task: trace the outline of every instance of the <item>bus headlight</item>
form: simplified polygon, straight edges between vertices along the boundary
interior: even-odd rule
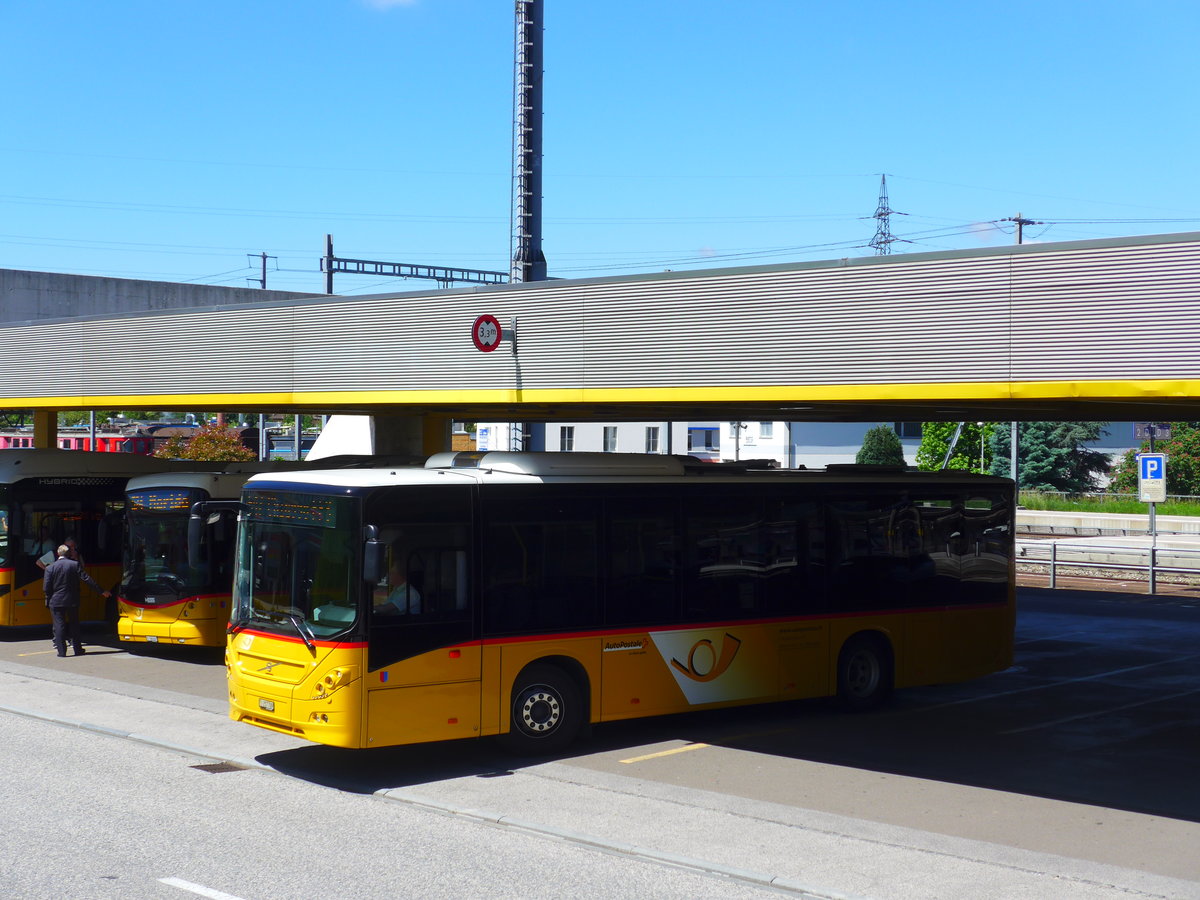
[[[316,681],[313,688],[312,699],[323,699],[344,687],[356,678],[356,672],[355,667],[339,667],[330,671]]]

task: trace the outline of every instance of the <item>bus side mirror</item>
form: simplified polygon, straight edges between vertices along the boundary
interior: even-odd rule
[[[198,502],[192,505],[188,522],[187,549],[189,567],[196,568],[201,564],[201,556],[206,514],[204,502]]]
[[[215,522],[223,511],[233,511],[239,515],[248,514],[248,507],[240,501],[231,501],[211,500],[198,502],[192,505],[188,522],[188,564],[193,568],[199,568],[204,561],[202,555],[206,526]]]
[[[363,579],[372,585],[377,584],[383,579],[386,568],[387,544],[374,540],[368,540],[364,546],[363,569]]]
[[[386,570],[387,544],[377,540],[377,530],[374,525],[369,525],[364,528],[363,561],[363,568],[362,572],[363,580],[372,585],[378,584],[383,578]]]

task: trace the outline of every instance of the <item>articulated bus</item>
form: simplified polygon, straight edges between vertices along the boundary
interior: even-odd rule
[[[213,500],[236,500],[249,476],[264,469],[266,464],[231,463],[224,471],[159,473],[131,478],[126,488],[126,527],[123,554],[123,573],[117,595],[119,640],[128,642],[185,644],[216,647],[225,646],[230,610],[236,516],[232,510],[215,510],[206,519],[200,543],[200,559],[188,560],[189,514],[194,503]]]
[[[0,628],[49,624],[51,619],[43,593],[43,571],[37,564],[69,537],[75,538],[89,574],[106,589],[115,589],[120,578],[125,486],[131,475],[166,470],[179,463],[136,454],[40,449],[0,449]],[[90,620],[111,619],[112,612],[99,595],[86,588],[81,591],[81,619]]]
[[[1014,632],[1013,483],[1008,479],[951,472],[923,473],[852,466],[815,470],[755,471],[672,456],[494,452],[436,454],[422,467],[259,474],[247,483],[241,503],[232,619],[226,652],[232,719],[333,746],[362,748],[498,734],[519,751],[558,752],[591,723],[751,703],[834,696],[851,708],[872,708],[896,688],[966,680],[1010,666]],[[200,505],[191,520],[199,528],[206,512]]]

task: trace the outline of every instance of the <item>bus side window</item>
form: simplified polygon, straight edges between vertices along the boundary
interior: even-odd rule
[[[760,613],[762,585],[770,552],[766,544],[762,503],[757,500],[730,496],[721,500],[720,504],[692,502],[685,503],[686,531],[686,554],[684,582],[685,617],[750,618]]]
[[[966,596],[983,596],[986,602],[1004,603],[1006,598],[1008,572],[1013,549],[1013,534],[1008,524],[1011,514],[1007,497],[972,496],[966,500],[962,517],[961,578],[971,584]]]
[[[592,501],[575,497],[529,497],[512,509],[499,505],[484,526],[485,578],[483,595],[487,608],[485,626],[494,633],[517,633],[531,629],[567,627],[593,627],[599,624],[598,599],[598,527]]]
[[[446,620],[466,618],[469,614],[468,555],[466,549],[466,531],[463,525],[422,523],[384,526],[379,539],[388,544],[386,577],[374,588],[372,600],[375,612],[384,620],[390,617],[420,617],[426,620]]]
[[[763,526],[763,545],[766,553],[762,581],[764,612],[783,614],[811,614],[827,611],[823,581],[825,572],[822,508],[815,501],[768,498]]]
[[[834,610],[860,610],[900,608],[907,604],[910,561],[907,547],[897,538],[896,523],[903,520],[906,530],[914,527],[907,497],[898,491],[865,497],[838,499],[827,503],[827,540],[829,559],[829,599]]]
[[[675,621],[679,619],[678,582],[679,547],[674,514],[668,501],[662,500],[648,502],[624,499],[609,503],[608,532],[607,577],[604,581],[605,599],[605,625],[615,626]]]

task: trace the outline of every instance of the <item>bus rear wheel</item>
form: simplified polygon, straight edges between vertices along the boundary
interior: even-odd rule
[[[837,696],[839,704],[844,708],[857,711],[873,708],[885,702],[891,695],[893,683],[892,658],[886,642],[878,636],[862,634],[848,640],[839,654],[837,677]]]
[[[504,740],[507,746],[515,752],[535,754],[556,753],[566,748],[577,736],[583,723],[583,705],[581,691],[573,678],[556,666],[545,664],[533,664],[521,673],[514,685],[512,697],[510,729]]]

